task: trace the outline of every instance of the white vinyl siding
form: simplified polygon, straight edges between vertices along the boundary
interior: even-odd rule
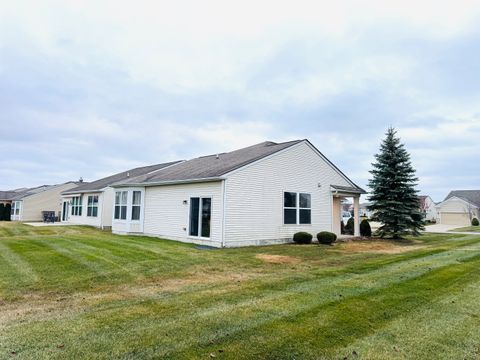
[[[290,241],[294,233],[298,231],[306,231],[314,235],[321,230],[332,231],[332,193],[329,185],[351,186],[351,184],[324,160],[307,143],[301,143],[241,169],[228,176],[226,182],[225,246],[238,246]],[[284,191],[291,192],[311,194],[311,224],[284,225]]]
[[[148,235],[187,242],[217,246],[221,246],[223,230],[222,227],[222,214],[223,204],[222,181],[205,183],[172,185],[149,187],[145,189],[144,233]],[[211,198],[211,219],[210,238],[206,239],[188,235],[189,225],[190,199],[195,197],[202,198]],[[114,224],[113,230],[121,232]]]
[[[87,208],[88,206],[88,198],[92,196],[98,196],[97,213],[96,217],[92,216],[88,216],[88,210],[83,212],[82,211],[82,216],[71,216],[71,209],[67,220],[66,220],[69,224],[82,225],[87,225],[96,227],[100,227],[105,226],[106,221],[111,227],[111,219],[112,213],[113,201],[114,200],[110,199],[110,203],[105,205],[105,192],[101,193],[85,193],[84,196],[87,200]],[[66,196],[65,194],[62,198],[62,202],[71,202],[74,195]],[[105,207],[108,207],[110,210],[107,218],[103,215],[102,215],[105,211]]]

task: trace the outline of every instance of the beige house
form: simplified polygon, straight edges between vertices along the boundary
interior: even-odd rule
[[[458,225],[465,226],[470,225],[473,218],[480,218],[480,190],[455,190],[450,192],[443,202],[439,203],[436,207],[439,223],[449,225]]]
[[[54,212],[56,216],[61,217],[61,193],[69,189],[76,187],[79,183],[71,182],[67,182],[67,183],[55,185],[45,185],[33,188],[13,190],[14,191],[0,192],[0,201],[11,204],[11,220],[29,222],[43,221],[43,216],[42,212],[47,211]]]

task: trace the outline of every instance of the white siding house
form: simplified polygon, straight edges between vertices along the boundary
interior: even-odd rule
[[[177,162],[160,164],[132,169],[88,183],[83,183],[76,187],[62,193],[62,214],[61,221],[73,225],[87,225],[107,229],[112,227],[114,195],[114,191],[111,185],[124,180],[141,175],[149,174],[172,165]]]
[[[180,241],[219,247],[231,247],[290,242],[295,232],[306,231],[314,235],[320,231],[340,232],[340,199],[345,196],[353,197],[357,215],[360,195],[365,192],[351,181],[307,140],[300,140],[283,143],[266,142],[232,152],[192,159],[158,171],[154,174],[136,177],[114,185],[116,196],[112,229],[115,234],[142,234]],[[140,205],[141,215],[132,220],[135,192],[141,196]],[[359,230],[357,217],[355,229],[357,234]]]
[[[420,197],[419,195],[420,210],[424,216],[425,220],[428,221],[437,221],[438,217],[437,208],[436,209],[436,204],[430,196],[426,195],[421,195]]]

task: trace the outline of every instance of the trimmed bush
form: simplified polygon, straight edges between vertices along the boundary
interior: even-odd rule
[[[352,216],[347,222],[346,226],[345,227],[345,234],[350,235],[354,235],[354,219]]]
[[[472,226],[479,226],[480,224],[478,219],[477,218],[473,218],[471,222]]]
[[[309,244],[312,242],[313,236],[310,234],[306,232],[296,232],[293,237],[293,241],[298,244]]]
[[[4,221],[10,221],[11,219],[11,204],[7,204],[5,205],[4,216]]]
[[[361,221],[360,226],[360,235],[366,237],[370,237],[372,236],[372,232],[371,227],[368,221],[368,220],[365,219]]]
[[[322,244],[331,244],[335,242],[337,238],[337,235],[333,233],[325,231],[324,231],[317,233],[317,238],[319,243]]]

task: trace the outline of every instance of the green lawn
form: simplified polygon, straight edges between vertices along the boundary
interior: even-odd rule
[[[480,359],[480,236],[451,234],[427,234],[419,240],[397,243],[385,241],[356,242],[331,246],[307,245],[287,245],[220,250],[197,250],[194,246],[145,237],[122,237],[85,227],[60,227],[36,228],[15,224],[0,224],[0,359],[146,359],[157,358],[182,359]]]
[[[458,228],[450,230],[452,232],[473,232],[480,233],[480,226],[470,226],[466,227]]]

